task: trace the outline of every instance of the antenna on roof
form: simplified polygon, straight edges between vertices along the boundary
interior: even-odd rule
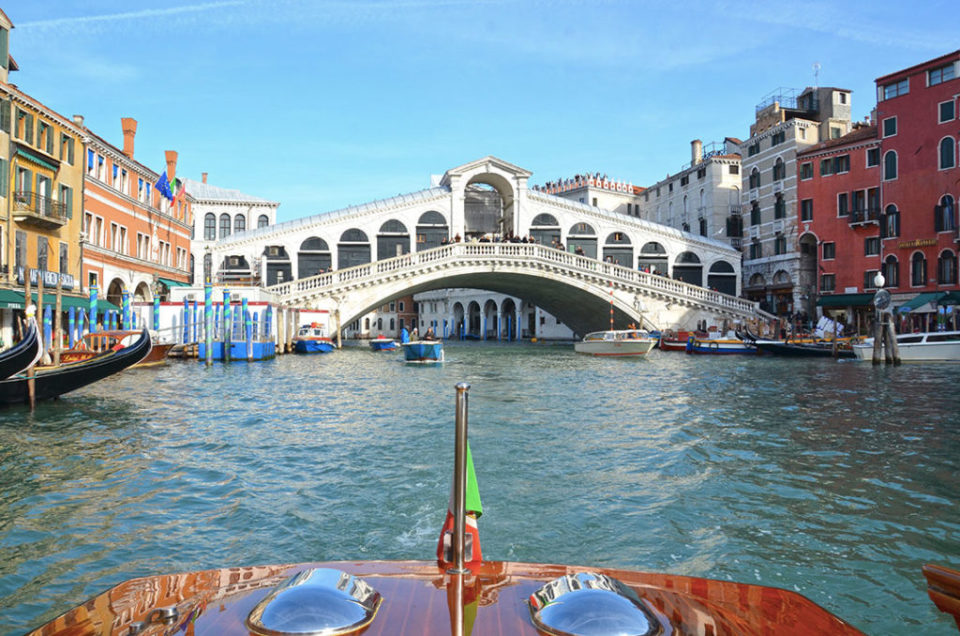
[[[814,76],[815,80],[814,85],[815,88],[819,88],[819,73],[821,69],[821,64],[818,62],[814,62],[812,66],[814,72]]]

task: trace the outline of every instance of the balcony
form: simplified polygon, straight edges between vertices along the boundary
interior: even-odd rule
[[[872,207],[868,208],[858,208],[849,211],[848,218],[848,222],[850,226],[857,226],[869,224],[879,224],[880,216],[880,209],[877,207]]]
[[[49,229],[59,228],[67,223],[67,210],[65,204],[35,193],[27,191],[18,191],[13,193],[13,217],[17,222],[31,223]]]

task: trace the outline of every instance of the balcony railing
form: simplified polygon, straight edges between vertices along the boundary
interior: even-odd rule
[[[879,223],[880,217],[880,208],[876,207],[872,207],[868,208],[858,208],[849,211],[848,218],[848,224],[853,225],[872,223]]]
[[[49,197],[40,195],[36,193],[27,191],[18,191],[14,193],[14,212],[27,212],[39,217],[60,223],[66,222],[67,218],[67,213],[66,204],[55,200]]]

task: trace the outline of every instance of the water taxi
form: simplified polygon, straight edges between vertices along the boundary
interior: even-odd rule
[[[370,340],[369,345],[372,351],[376,352],[389,351],[396,351],[401,346],[395,340],[386,338],[381,335],[374,339]]]
[[[335,344],[329,337],[324,327],[319,323],[312,323],[310,324],[301,326],[296,336],[293,340],[294,346],[294,350],[298,353],[327,353],[335,350]]]
[[[935,331],[933,332],[905,333],[897,335],[897,347],[902,362],[960,362],[960,331]],[[853,345],[853,352],[858,360],[872,360],[874,342],[874,338],[867,338],[863,343]]]
[[[440,363],[444,361],[443,342],[434,340],[416,340],[402,343],[405,361],[415,363]]]
[[[657,344],[657,340],[650,337],[647,331],[636,329],[629,329],[625,330],[609,330],[589,333],[579,342],[574,343],[574,349],[576,353],[598,356],[611,356],[616,357],[645,355]]]

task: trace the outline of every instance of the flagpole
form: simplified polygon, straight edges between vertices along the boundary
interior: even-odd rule
[[[452,542],[453,560],[453,567],[446,571],[450,574],[463,574],[469,571],[464,566],[466,506],[467,456],[467,437],[468,421],[467,410],[469,383],[461,382],[456,385],[456,407],[455,420],[456,424],[455,441],[454,492],[454,522]]]

